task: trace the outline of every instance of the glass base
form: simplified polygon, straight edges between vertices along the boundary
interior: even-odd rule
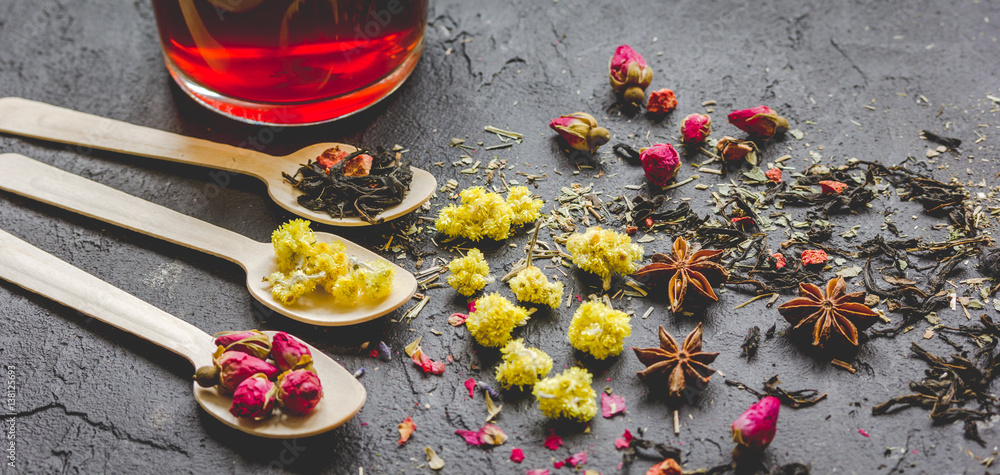
[[[317,102],[293,104],[279,104],[253,103],[225,96],[205,88],[192,80],[177,68],[169,58],[165,56],[165,62],[168,70],[175,81],[186,94],[209,109],[228,117],[242,122],[263,125],[303,126],[319,124],[343,118],[365,110],[391,94],[403,84],[415,68],[423,49],[423,39],[396,70],[384,77],[379,81],[364,88],[344,95]]]

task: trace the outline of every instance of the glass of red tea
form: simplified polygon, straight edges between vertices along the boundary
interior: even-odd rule
[[[209,108],[240,121],[263,124],[304,125],[320,123],[344,117],[365,109],[390,94],[403,83],[416,66],[423,48],[428,0],[153,0],[166,65],[173,78],[188,95]]]

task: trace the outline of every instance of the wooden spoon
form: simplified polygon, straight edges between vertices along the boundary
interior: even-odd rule
[[[51,299],[122,330],[136,335],[184,357],[196,368],[212,364],[213,338],[199,329],[1,230],[0,232],[0,278]],[[194,396],[203,409],[227,425],[247,433],[268,438],[295,438],[316,435],[337,427],[350,419],[361,409],[366,399],[366,390],[352,375],[326,354],[307,344],[313,356],[315,369],[324,389],[324,396],[313,412],[305,416],[275,415],[259,422],[235,417],[228,412],[233,399],[214,388],[203,388],[193,382]]]
[[[412,274],[397,266],[391,295],[380,301],[350,306],[333,302],[330,295],[321,290],[299,299],[293,306],[286,306],[272,298],[268,283],[261,280],[278,269],[272,245],[255,241],[237,233],[213,225],[18,154],[0,154],[0,188],[27,197],[52,205],[235,262],[247,272],[247,286],[252,296],[269,308],[290,318],[315,325],[330,326],[350,325],[374,319],[400,307],[414,295],[418,283]],[[363,262],[382,258],[378,254],[331,234],[316,231],[317,240],[324,241],[340,240],[346,245],[348,255]]]
[[[338,226],[363,226],[371,224],[358,217],[335,218],[326,213],[311,211],[299,205],[297,199],[302,194],[282,178],[282,171],[294,176],[301,164],[314,159],[328,149],[337,146],[351,153],[357,149],[350,145],[335,143],[321,143],[305,147],[289,155],[278,157],[251,150],[189,137],[88,114],[17,97],[0,98],[0,131],[13,134],[152,158],[202,166],[249,175],[264,181],[274,202],[288,211],[316,222]],[[383,218],[387,221],[403,216],[429,200],[437,186],[435,178],[427,171],[412,166],[413,179],[402,203],[387,209],[375,218]]]

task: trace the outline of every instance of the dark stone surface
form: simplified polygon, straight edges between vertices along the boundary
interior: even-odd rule
[[[765,103],[781,111],[807,138],[775,140],[764,152],[764,163],[789,153],[801,170],[820,144],[825,164],[855,157],[897,164],[909,154],[922,161],[927,144],[917,137],[924,128],[965,139],[961,154],[940,156],[934,176],[996,185],[997,106],[985,97],[998,94],[1000,4],[994,1],[714,2],[640,2],[526,1],[476,4],[454,0],[432,2],[424,56],[414,75],[396,94],[373,109],[347,121],[312,128],[268,130],[223,119],[193,103],[173,85],[162,64],[150,5],[143,1],[4,1],[0,1],[0,95],[25,97],[104,116],[244,147],[273,134],[262,150],[278,156],[319,140],[405,146],[417,164],[466,187],[477,182],[451,165],[460,152],[447,146],[450,137],[498,143],[481,129],[488,124],[523,132],[525,143],[494,153],[479,151],[476,159],[505,158],[519,171],[549,175],[536,191],[549,201],[569,182],[592,183],[609,198],[623,194],[623,185],[644,183],[641,170],[603,151],[604,177],[588,169],[579,175],[547,126],[548,118],[578,110],[593,113],[619,140],[637,146],[674,137],[681,118],[715,99],[716,137],[736,132],[723,118],[729,110]],[[200,410],[190,395],[190,367],[180,358],[8,283],[0,283],[0,364],[17,366],[17,471],[32,473],[272,472],[425,473],[423,446],[433,446],[447,463],[444,473],[522,473],[586,449],[591,469],[614,474],[620,457],[612,442],[625,429],[649,428],[646,437],[681,447],[688,470],[725,463],[731,450],[727,425],[754,400],[750,394],[725,386],[721,375],[687,405],[673,407],[657,398],[633,375],[642,366],[628,353],[596,366],[595,389],[611,386],[628,401],[628,415],[611,419],[595,418],[588,431],[547,422],[528,397],[506,396],[498,424],[511,436],[506,445],[488,451],[466,446],[453,430],[478,428],[486,415],[481,394],[470,400],[461,382],[469,377],[490,380],[496,353],[474,349],[466,330],[449,327],[444,319],[464,303],[448,288],[429,291],[433,301],[410,325],[394,322],[402,312],[352,328],[315,328],[258,312],[244,287],[244,275],[236,265],[2,192],[0,196],[0,227],[209,332],[256,327],[286,330],[327,351],[349,370],[367,367],[368,404],[355,419],[329,434],[290,442],[259,440],[227,428]],[[740,358],[739,344],[750,326],[788,328],[762,300],[734,311],[749,296],[731,289],[704,315],[706,350],[723,352],[714,366],[731,378],[756,384],[778,373],[790,389],[815,388],[830,395],[814,408],[782,410],[778,434],[764,461],[772,466],[801,461],[818,473],[989,473],[975,458],[994,455],[1000,434],[996,426],[979,429],[991,445],[985,449],[963,438],[961,424],[933,426],[922,408],[874,418],[870,407],[907,390],[906,382],[922,377],[925,365],[908,355],[909,343],[918,340],[934,353],[950,352],[940,339],[922,340],[926,322],[900,337],[866,342],[855,360],[872,368],[852,375],[818,360],[787,336],[764,342],[754,362]],[[261,241],[290,215],[270,202],[261,183],[238,175],[222,189],[213,182],[209,170],[1,135],[0,151],[21,153]],[[619,114],[606,78],[607,58],[619,43],[628,43],[644,54],[655,70],[654,88],[672,87],[682,105],[664,120]],[[847,247],[875,234],[888,209],[904,233],[943,239],[948,232],[934,229],[915,204],[883,198],[867,213],[837,221],[834,241]],[[556,371],[579,361],[564,337],[573,309],[539,313],[518,335],[553,355]],[[430,356],[456,358],[443,377],[424,375],[402,356],[383,363],[351,348],[363,342],[385,340],[396,352],[419,335]],[[658,323],[680,336],[694,328],[697,318],[673,318],[659,303],[649,320],[635,319],[628,345],[652,346]],[[383,245],[394,230],[387,226],[333,231],[373,247]],[[500,245],[487,252],[493,269],[503,273],[522,252]],[[688,198],[701,215],[710,211],[709,195],[690,184],[668,193]],[[397,446],[396,423],[411,415],[419,428],[406,446]],[[567,446],[553,453],[540,445],[551,427],[559,429]],[[586,295],[594,280],[567,279],[569,292]],[[642,314],[650,302],[625,300],[615,305]],[[519,466],[507,459],[513,447],[523,447],[528,458]],[[836,236],[856,224],[863,225],[856,240],[847,242]],[[670,236],[658,234],[645,251],[665,250]],[[670,410],[680,409],[682,429],[673,435]],[[944,310],[945,323],[965,322],[963,313]],[[711,184],[729,180],[703,173],[699,182]],[[432,217],[448,200],[443,195],[433,200]],[[977,274],[968,266],[953,282]],[[639,462],[629,473],[644,473],[648,465]],[[528,239],[521,234],[509,241],[521,247]],[[426,232],[422,249],[435,251]],[[499,282],[487,289],[510,294]],[[413,257],[399,261],[412,270]]]

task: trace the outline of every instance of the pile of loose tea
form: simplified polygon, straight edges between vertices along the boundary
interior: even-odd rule
[[[378,224],[385,220],[376,218],[386,209],[402,202],[412,180],[412,172],[409,161],[402,160],[401,153],[388,151],[378,146],[375,151],[360,149],[350,154],[337,148],[328,149],[314,161],[310,161],[299,169],[294,176],[282,173],[283,177],[302,193],[298,198],[299,204],[312,211],[325,212],[335,218],[358,217],[372,224]]]

